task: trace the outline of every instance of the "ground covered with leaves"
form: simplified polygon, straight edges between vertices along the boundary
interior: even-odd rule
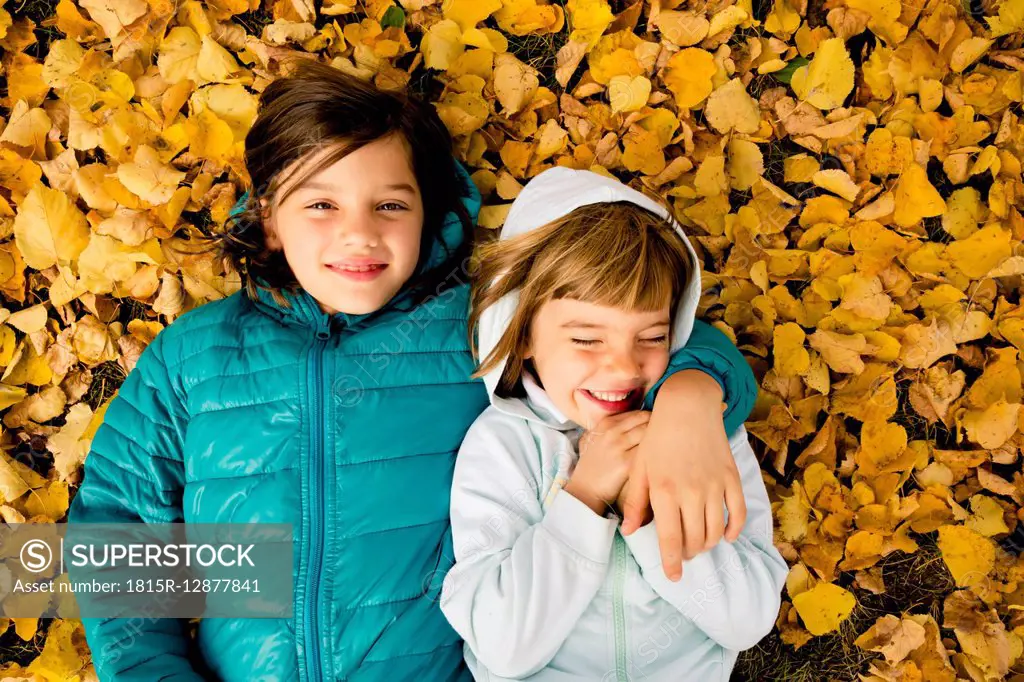
[[[525,181],[553,164],[608,172],[669,203],[702,250],[706,289],[701,312],[745,351],[762,385],[749,425],[777,514],[776,543],[792,566],[775,632],[739,659],[738,679],[916,681],[1023,679],[1024,621],[1024,473],[1024,359],[1024,183],[1024,0],[570,0],[566,3],[541,0],[231,0],[25,0],[0,9],[0,45],[6,96],[0,102],[0,411],[0,517],[7,522],[61,522],[105,406],[148,342],[179,314],[238,289],[239,278],[199,246],[200,231],[219,228],[248,180],[241,153],[261,89],[300,59],[318,58],[392,88],[407,87],[434,102],[485,199],[481,227],[498,228]],[[47,681],[96,679],[78,621],[0,618],[1,679]],[[18,577],[5,568],[0,587]]]

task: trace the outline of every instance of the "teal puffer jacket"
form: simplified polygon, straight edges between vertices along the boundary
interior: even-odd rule
[[[262,292],[254,301],[241,292],[190,311],[161,332],[143,353],[108,409],[86,460],[84,478],[69,511],[69,522],[291,523],[294,530],[294,617],[289,619],[203,619],[191,643],[180,620],[82,619],[100,680],[189,681],[214,678],[227,681],[346,681],[435,682],[471,680],[463,663],[461,642],[436,605],[443,575],[451,563],[449,495],[455,455],[471,423],[489,403],[483,383],[469,378],[474,365],[466,340],[468,285],[453,280],[449,289],[410,310],[403,292],[375,315],[326,315],[304,291],[283,307]],[[672,370],[700,367],[723,383],[730,407],[725,418],[730,431],[747,417],[757,391],[752,375],[736,348],[715,329],[699,324],[688,347],[673,356]],[[465,204],[475,220],[481,199],[462,168],[466,189]],[[450,244],[461,233],[457,218],[450,214],[444,233]],[[443,262],[446,251],[437,244],[429,262]]]

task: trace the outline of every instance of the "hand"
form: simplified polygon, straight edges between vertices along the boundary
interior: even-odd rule
[[[563,489],[582,501],[598,514],[603,515],[611,503],[617,499],[626,480],[633,462],[637,446],[643,439],[651,413],[644,411],[631,411],[603,417],[591,430],[584,432],[579,441],[579,458],[569,481]]]
[[[659,394],[645,437],[638,447],[629,479],[628,495],[623,504],[625,517],[622,532],[628,535],[639,528],[649,503],[654,512],[665,574],[672,580],[678,580],[682,573],[682,561],[714,546],[724,536],[731,542],[737,538],[745,522],[746,508],[739,476],[722,422],[721,390],[713,379],[695,370],[680,391],[665,394],[665,390],[673,379],[689,372],[679,372],[667,381]],[[729,511],[729,526],[725,529],[723,500]]]
[[[621,516],[625,517],[625,506],[626,502],[629,498],[630,481],[628,477],[620,492],[618,497],[615,502],[615,506],[617,511]],[[642,527],[653,521],[653,510],[650,504],[644,510],[638,527]]]

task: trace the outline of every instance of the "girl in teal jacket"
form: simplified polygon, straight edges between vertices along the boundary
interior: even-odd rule
[[[253,185],[219,241],[243,276],[243,290],[185,313],[153,340],[110,404],[86,460],[84,478],[69,510],[69,522],[285,523],[294,526],[294,617],[286,619],[202,619],[194,643],[186,635],[184,620],[83,618],[100,680],[351,681],[428,682],[471,679],[463,663],[461,642],[437,604],[444,575],[453,562],[448,505],[455,456],[468,428],[489,403],[483,383],[470,378],[475,365],[468,343],[468,257],[480,196],[450,150],[450,137],[431,106],[384,91],[323,65],[309,64],[264,90],[260,114],[246,138],[245,160]],[[719,332],[698,323],[687,347],[674,354],[668,374],[676,372],[654,411],[688,409],[687,442],[648,461],[722,460],[711,502],[721,508],[722,481],[734,470],[725,436],[746,419],[757,389],[739,351]],[[694,484],[684,469],[677,479],[680,491]],[[672,441],[673,431],[664,424],[658,443]],[[718,415],[722,397],[728,402],[723,430]],[[702,391],[697,397],[683,389],[688,382]],[[722,445],[705,455],[703,444]],[[709,523],[707,537],[722,535]]]

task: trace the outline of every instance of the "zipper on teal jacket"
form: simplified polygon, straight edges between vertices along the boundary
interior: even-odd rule
[[[310,481],[311,523],[311,540],[307,570],[304,610],[304,630],[306,638],[307,679],[311,682],[320,682],[324,677],[321,670],[321,659],[319,624],[321,619],[320,574],[323,554],[324,474],[325,459],[323,451],[324,439],[324,388],[322,362],[329,331],[317,331],[310,364],[310,377],[307,383],[312,406],[313,437],[311,441]]]
[[[615,640],[615,665],[617,682],[629,682],[625,640],[624,589],[624,583],[626,568],[626,553],[625,542],[617,531],[614,538],[613,581],[613,613]]]

